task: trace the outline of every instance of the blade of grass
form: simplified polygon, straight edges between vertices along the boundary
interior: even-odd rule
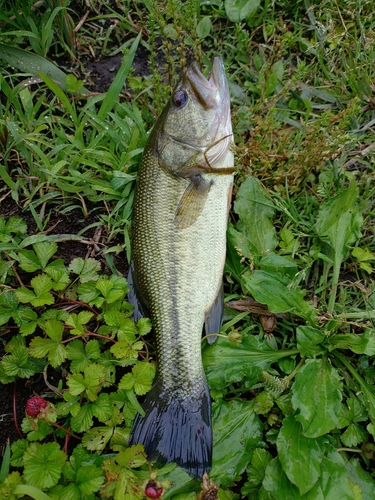
[[[118,99],[118,98],[133,62],[134,57],[141,37],[142,32],[141,31],[135,40],[129,50],[124,57],[122,64],[106,95],[101,105],[100,109],[98,113],[98,117],[100,120],[104,120],[108,114],[113,108]]]

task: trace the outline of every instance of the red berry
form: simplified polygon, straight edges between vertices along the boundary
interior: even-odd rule
[[[152,480],[150,480],[147,484],[145,488],[145,493],[146,497],[153,499],[155,499],[160,498],[163,493],[163,488],[158,486],[156,482]]]
[[[26,403],[26,414],[33,417],[37,416],[40,413],[41,409],[46,407],[48,402],[41,397],[39,396],[32,396]]]

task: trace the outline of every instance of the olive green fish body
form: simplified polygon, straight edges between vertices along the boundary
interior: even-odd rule
[[[230,150],[231,134],[228,90],[222,65],[219,59],[215,59],[213,71],[215,81],[207,81],[195,66],[189,69],[187,77],[177,89],[174,98],[188,99],[181,108],[172,101],[157,122],[146,146],[138,176],[133,218],[132,265],[132,279],[137,298],[143,311],[150,315],[157,340],[158,364],[158,380],[144,402],[145,418],[137,416],[130,441],[143,443],[150,458],[163,462],[175,461],[197,478],[210,469],[212,440],[209,393],[201,359],[201,339],[204,322],[209,333],[220,324],[222,309],[222,276],[225,258],[227,217],[232,185],[233,154]],[[206,109],[204,99],[212,101]],[[199,89],[200,80],[207,88]]]

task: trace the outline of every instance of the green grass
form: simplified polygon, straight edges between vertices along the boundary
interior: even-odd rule
[[[206,489],[215,488],[219,499],[283,500],[296,499],[370,499],[374,497],[375,377],[374,209],[375,153],[373,131],[375,120],[374,78],[375,28],[370,1],[324,0],[316,5],[303,1],[273,3],[265,1],[167,2],[126,2],[121,6],[92,0],[89,8],[82,2],[47,2],[39,4],[0,2],[0,199],[11,196],[37,228],[32,234],[21,217],[0,220],[0,329],[6,353],[0,362],[0,382],[6,384],[55,371],[62,377],[57,386],[46,386],[47,410],[35,418],[25,416],[22,427],[25,438],[12,444],[2,460],[0,492],[6,498],[87,498],[143,499],[146,481],[156,478],[165,489],[164,499],[185,500],[208,497]],[[116,269],[113,256],[124,251],[129,261],[134,182],[146,137],[186,62],[194,58],[207,67],[213,54],[224,58],[231,89],[237,175],[228,231],[228,251],[225,271],[226,309],[221,335],[212,347],[203,343],[203,357],[213,399],[214,457],[210,478],[216,483],[201,491],[200,484],[172,465],[150,471],[140,447],[127,448],[126,442],[140,397],[152,386],[154,345],[145,336],[151,327],[146,320],[133,324],[123,269]],[[109,275],[100,274],[100,262],[90,259],[56,260],[59,243],[65,236],[82,242],[86,232],[62,236],[49,232],[51,214],[68,214],[79,207],[83,218],[99,215],[89,226],[102,229],[100,240]],[[124,52],[122,65],[107,94],[92,94],[81,62],[91,49],[98,56]],[[150,52],[151,77],[134,77],[131,66],[138,43]],[[51,67],[51,59],[63,54],[71,60],[68,77]],[[72,30],[88,11],[86,20],[73,37]]]

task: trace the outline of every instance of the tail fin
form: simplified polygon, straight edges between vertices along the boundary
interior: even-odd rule
[[[201,479],[204,473],[211,469],[212,455],[212,443],[211,410],[210,396],[207,384],[203,387],[201,392],[198,396],[182,398],[181,391],[163,391],[158,381],[147,395],[143,405],[145,412],[145,417],[141,417],[138,413],[135,419],[130,439],[130,444],[142,443],[149,459],[160,464],[175,462],[196,479]]]

